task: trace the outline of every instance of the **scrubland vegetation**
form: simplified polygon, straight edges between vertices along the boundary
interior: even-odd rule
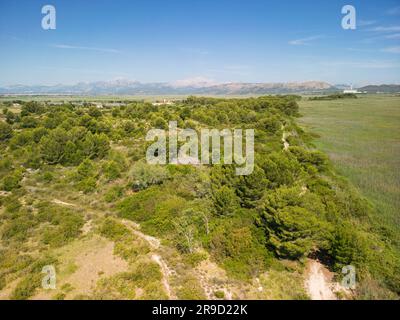
[[[357,94],[351,93],[338,93],[334,94],[320,96],[312,97],[309,98],[310,101],[324,101],[329,100],[348,99],[358,99]]]
[[[400,259],[396,235],[383,225],[377,228],[375,208],[349,183],[336,173],[327,156],[313,147],[313,137],[298,126],[299,107],[295,96],[266,97],[245,99],[188,98],[173,105],[154,105],[143,102],[131,102],[126,105],[100,109],[93,106],[72,104],[54,105],[37,102],[21,102],[20,109],[4,102],[0,123],[0,217],[1,221],[0,274],[0,288],[7,298],[23,299],[34,298],[44,290],[40,288],[41,268],[49,264],[56,265],[59,287],[47,298],[62,299],[152,299],[175,298],[182,299],[235,298],[278,299],[307,299],[303,284],[304,261],[310,255],[322,258],[340,279],[342,267],[349,264],[356,266],[358,285],[353,298],[396,298],[400,292]],[[168,121],[177,121],[180,128],[228,128],[255,129],[255,170],[250,176],[235,176],[235,165],[186,166],[182,165],[153,166],[146,163],[146,132],[153,128],[167,129]],[[113,246],[113,255],[119,257],[120,270],[99,270],[90,287],[80,291],[78,282],[71,284],[84,265],[76,265],[81,244],[98,237]],[[291,147],[284,149],[282,137],[285,132]]]

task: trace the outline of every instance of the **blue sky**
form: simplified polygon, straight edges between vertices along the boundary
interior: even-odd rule
[[[320,0],[245,0],[99,0],[95,1],[83,0],[45,0],[0,0],[0,85],[21,84],[69,84],[85,81],[115,80],[120,78],[149,82],[199,81],[203,80],[219,82],[279,82],[321,80],[336,84],[343,83],[367,84],[372,83],[400,83],[400,0]],[[341,7],[347,4],[353,5],[357,11],[357,30],[344,30],[341,26]],[[50,3],[56,7],[57,30],[42,30],[41,25],[42,16],[41,7]]]

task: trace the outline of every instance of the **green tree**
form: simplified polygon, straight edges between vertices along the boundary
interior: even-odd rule
[[[14,112],[8,111],[7,110],[6,117],[6,121],[8,124],[12,124],[16,122],[18,117],[18,116],[13,113]]]
[[[42,137],[48,134],[49,130],[43,127],[38,127],[40,128],[37,128],[32,131],[33,139],[35,143],[39,143]]]
[[[279,131],[282,125],[282,124],[277,117],[272,117],[267,117],[262,119],[258,121],[257,126],[258,127],[261,129],[266,131],[271,134],[275,134],[278,130]]]
[[[39,122],[40,121],[31,116],[26,116],[24,117],[23,117],[20,124],[21,128],[36,128],[38,126]]]
[[[11,126],[7,123],[0,121],[0,141],[5,141],[10,139],[12,135],[12,131],[13,131]]]
[[[20,184],[23,178],[23,175],[21,170],[15,170],[15,171],[5,176],[2,181],[2,189],[6,191],[11,191],[14,189],[20,188],[21,186],[21,184]]]
[[[213,196],[214,204],[217,214],[223,216],[230,216],[234,214],[235,212],[239,207],[239,199],[236,195],[234,189],[231,188],[227,186],[222,186],[222,187],[214,191]]]
[[[267,178],[263,170],[259,166],[255,165],[253,173],[249,175],[244,176],[240,176],[236,185],[237,195],[239,196],[242,206],[249,208],[256,207],[257,201],[261,199],[265,191],[268,187],[270,183]]]
[[[157,128],[162,129],[166,129],[168,128],[168,124],[167,123],[163,118],[159,117],[158,117],[154,120],[153,125]]]
[[[91,106],[88,111],[88,113],[91,117],[98,118],[102,116],[102,114],[100,110],[95,106]]]
[[[330,246],[329,253],[334,259],[335,269],[340,270],[344,266],[354,264],[361,265],[365,262],[367,249],[365,244],[358,235],[358,234],[350,224],[345,223],[337,226],[333,235]]]
[[[110,145],[108,137],[104,134],[103,133],[99,134],[93,134],[90,132],[88,132],[84,140],[81,145],[83,153],[83,154],[91,159],[98,158],[104,158],[107,154],[110,148]]]
[[[288,188],[281,188],[274,192],[267,194],[260,206],[260,225],[264,227],[266,234],[267,246],[273,249],[276,255],[283,258],[297,259],[308,254],[319,246],[324,244],[324,240],[329,236],[329,229],[327,223],[325,222],[312,211],[305,207],[298,188],[286,189]]]
[[[153,185],[157,185],[162,183],[169,178],[168,172],[163,166],[151,165],[141,161],[135,163],[135,164],[130,172],[130,183],[133,189],[137,191],[145,189]]]
[[[271,187],[278,187],[282,185],[290,186],[302,175],[301,165],[297,162],[296,158],[292,156],[286,152],[276,152],[269,155],[263,162],[261,166],[265,173],[266,178],[271,182]]]
[[[65,156],[65,151],[66,145],[69,139],[69,135],[65,130],[60,128],[56,128],[49,133],[49,135],[42,137],[39,144],[41,153],[43,158],[46,163],[50,164],[54,164],[61,163]]]
[[[30,114],[40,114],[44,112],[45,111],[44,107],[37,102],[35,101],[29,101],[22,106],[21,110],[21,114],[23,117]]]

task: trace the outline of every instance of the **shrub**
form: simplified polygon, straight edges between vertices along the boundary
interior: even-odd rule
[[[264,118],[258,121],[257,126],[259,128],[271,134],[275,134],[277,132],[281,129],[282,123],[275,117],[266,117],[268,118]]]
[[[58,262],[55,258],[48,256],[40,259],[35,262],[30,266],[28,275],[27,275],[20,281],[12,292],[11,299],[16,300],[25,300],[31,297],[35,292],[38,287],[40,287],[42,279],[43,279],[44,275],[42,272],[42,268],[47,265],[54,265]]]
[[[38,204],[38,210],[37,217],[40,222],[47,222],[51,224],[46,228],[42,236],[43,243],[56,247],[62,246],[63,245],[79,236],[85,221],[81,214],[70,209],[57,206],[44,202]]]
[[[300,147],[290,147],[290,152],[295,155],[295,156],[300,164],[301,164],[307,168],[307,166],[313,166],[319,170],[320,171],[327,169],[328,165],[328,160],[327,156],[322,153],[318,151],[308,151]]]
[[[5,275],[1,274],[3,275],[0,275],[0,290],[4,290],[2,289],[5,288],[6,284]]]
[[[2,239],[13,239],[17,241],[24,241],[28,238],[30,230],[37,224],[32,215],[33,214],[23,213],[19,215],[14,217],[14,219],[10,219],[5,225],[2,234]]]
[[[101,111],[95,106],[91,106],[90,108],[89,106],[88,112],[89,116],[96,118],[101,117],[102,115]]]
[[[16,134],[14,134],[9,143],[11,149],[16,149],[19,147],[27,145],[33,142],[33,136],[32,131],[23,131]]]
[[[100,159],[105,157],[108,153],[110,149],[110,145],[108,137],[103,133],[99,134],[92,134],[90,131],[86,136],[84,140],[81,144],[82,151],[84,155],[91,159],[100,158]]]
[[[39,143],[42,137],[48,134],[48,129],[47,129],[43,127],[38,127],[40,128],[37,128],[32,131],[33,139],[35,143]]]
[[[49,164],[54,164],[61,163],[65,155],[65,147],[67,144],[69,137],[68,133],[64,129],[58,128],[53,130],[47,135],[42,137],[39,144],[41,153],[44,160]]]
[[[106,193],[104,197],[104,200],[107,202],[113,202],[117,200],[123,196],[124,192],[124,187],[118,185],[110,188]]]
[[[251,224],[251,220],[243,220],[240,218],[233,218],[229,219],[220,219],[210,235],[210,240],[209,247],[214,258],[223,265],[230,275],[236,278],[243,279],[247,279],[256,275],[264,270],[269,263],[271,256],[269,252],[265,249],[263,237],[257,234],[255,227]]]
[[[44,276],[39,273],[34,273],[36,274],[30,274],[18,283],[11,296],[11,299],[16,300],[25,300],[31,297],[35,292],[38,287],[40,287],[42,278]]]
[[[44,112],[45,111],[44,107],[37,102],[35,101],[29,101],[22,106],[21,111],[21,115],[24,116],[31,114],[40,114]]]
[[[21,128],[36,128],[38,126],[39,122],[40,121],[31,116],[26,116],[24,117],[23,117],[20,124]]]
[[[103,165],[103,172],[108,181],[111,181],[121,177],[121,169],[120,165],[116,162],[112,160],[107,162]]]
[[[130,177],[131,184],[133,189],[137,191],[143,190],[153,185],[157,185],[162,183],[168,179],[168,171],[164,167],[155,165],[151,165],[141,161],[136,163],[135,163],[133,167],[130,172]]]
[[[0,121],[0,141],[5,141],[11,138],[12,134],[12,127],[7,123],[3,123],[5,122]]]
[[[257,203],[262,197],[265,191],[270,184],[270,182],[268,181],[264,172],[261,168],[256,165],[252,174],[245,176],[240,176],[236,184],[236,192],[240,199],[242,206],[249,208],[255,207]]]
[[[128,219],[141,223],[142,229],[146,232],[153,235],[158,235],[162,234],[166,235],[176,231],[174,223],[176,220],[186,208],[187,203],[183,198],[169,194],[165,190],[161,190],[156,187],[151,187],[143,191],[137,193],[132,196],[126,198],[117,205],[119,210],[119,216]]]
[[[96,190],[97,185],[97,181],[95,177],[89,177],[82,180],[77,184],[78,190],[79,190],[85,193],[90,193]]]
[[[222,186],[221,188],[216,190],[213,194],[213,199],[215,208],[218,215],[225,216],[230,216],[234,214],[235,212],[239,207],[239,198],[236,196],[235,191],[227,186]]]
[[[130,233],[129,229],[122,224],[115,221],[114,219],[110,218],[106,218],[101,225],[99,230],[101,235],[110,239],[114,241],[118,241],[119,240],[123,237]]]
[[[302,172],[300,165],[294,157],[289,155],[286,153],[278,153],[276,152],[271,154],[265,159],[261,165],[265,173],[266,178],[271,182],[271,187],[275,188],[283,185],[290,186],[301,176]]]
[[[168,124],[167,123],[163,118],[159,117],[157,118],[153,121],[153,126],[160,129],[166,129],[168,128]]]
[[[6,191],[11,191],[13,190],[21,187],[21,184],[20,184],[23,178],[23,175],[21,170],[15,170],[14,172],[4,177],[2,181],[2,189]]]

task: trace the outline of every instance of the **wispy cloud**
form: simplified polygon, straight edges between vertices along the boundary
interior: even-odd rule
[[[375,20],[358,20],[357,23],[358,26],[368,26],[376,24],[378,22]]]
[[[349,47],[350,48],[346,48],[346,50],[354,52],[374,52],[377,50],[365,49],[361,48],[357,48]]]
[[[385,12],[389,15],[400,15],[400,6],[399,6],[392,8],[386,11],[388,12]]]
[[[400,46],[395,46],[393,47],[388,47],[381,50],[382,52],[391,53],[400,54]]]
[[[359,68],[362,69],[385,69],[400,68],[400,62],[396,61],[380,60],[368,60],[364,61],[329,61],[322,63],[323,65],[333,67]]]
[[[312,36],[304,38],[292,40],[290,41],[289,42],[290,45],[309,45],[310,43],[310,42],[323,38],[323,36],[319,35],[315,36]]]
[[[369,30],[367,31],[375,31],[375,34],[372,36],[361,40],[358,42],[365,44],[370,44],[383,40],[395,40],[400,39],[400,32],[390,33],[394,31],[390,31],[392,30],[396,30],[397,27],[391,27],[391,29],[386,28],[382,29],[381,26],[379,29]]]
[[[52,45],[52,47],[62,49],[82,50],[96,51],[100,52],[113,53],[121,53],[121,51],[114,49],[106,48],[90,47],[82,46],[78,46],[62,44],[54,44],[56,45]]]
[[[390,32],[400,32],[400,26],[379,26],[369,29],[368,30],[368,31],[375,32],[383,32],[381,33]]]
[[[191,48],[183,47],[185,48],[180,48],[181,51],[186,53],[198,55],[208,55],[209,53],[208,51],[200,48]]]
[[[251,66],[247,65],[228,65],[224,67],[224,69],[234,71],[238,71],[247,70],[251,68]]]
[[[388,39],[400,39],[400,33],[396,33],[394,34],[386,35],[385,38]]]

